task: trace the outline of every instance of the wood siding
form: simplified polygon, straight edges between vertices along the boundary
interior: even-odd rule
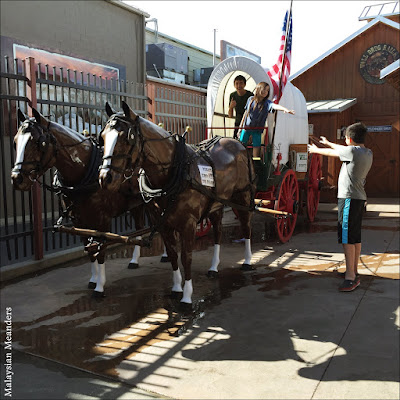
[[[400,98],[399,92],[388,82],[381,84],[373,84],[366,82],[360,73],[359,67],[362,54],[373,45],[385,43],[394,47],[400,52],[400,41],[399,30],[379,22],[294,79],[292,83],[301,90],[307,101],[326,100],[344,98],[357,98],[357,103],[349,109],[341,113],[309,114],[309,123],[314,125],[314,136],[325,136],[331,141],[342,144],[344,140],[338,140],[336,132],[343,126],[347,126],[359,120],[368,126],[391,125],[393,130],[389,133],[377,132],[368,134],[366,146],[371,148],[374,153],[374,162],[368,177],[366,188],[368,196],[381,197],[399,197],[399,120]],[[328,186],[336,186],[340,162],[329,160],[323,160],[323,175]],[[322,200],[333,197],[322,195]]]

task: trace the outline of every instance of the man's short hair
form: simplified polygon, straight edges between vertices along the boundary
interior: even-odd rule
[[[355,143],[360,144],[364,144],[366,135],[367,133],[367,129],[365,125],[360,122],[357,122],[347,127],[345,135],[353,140]]]
[[[246,85],[246,78],[242,75],[237,75],[234,79],[234,83],[237,81],[243,81]]]

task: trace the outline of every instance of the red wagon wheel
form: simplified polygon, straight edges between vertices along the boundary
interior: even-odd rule
[[[277,190],[277,194],[275,202],[275,210],[283,211],[291,213],[291,216],[283,216],[277,215],[276,220],[276,227],[278,236],[281,242],[284,243],[290,239],[293,233],[297,221],[299,197],[299,190],[297,178],[293,170],[287,170],[284,174]]]
[[[309,221],[312,222],[315,220],[320,198],[320,184],[322,176],[321,161],[319,156],[315,154],[312,154],[309,164],[308,170],[307,193],[307,216]]]
[[[211,228],[211,222],[208,218],[204,218],[197,226],[196,235],[196,237],[202,237],[206,235],[207,235]]]

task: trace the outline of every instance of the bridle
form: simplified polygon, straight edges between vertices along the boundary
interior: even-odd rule
[[[28,120],[25,120],[22,125],[23,132],[26,133],[30,132],[33,139],[37,136],[36,142],[40,155],[40,161],[33,160],[31,161],[22,161],[15,163],[12,172],[22,174],[28,176],[31,181],[35,181],[32,178],[32,173],[35,172],[39,175],[41,175],[46,171],[53,160],[57,155],[57,141],[54,135],[49,130],[51,122],[49,120],[47,127],[43,128],[33,117]],[[33,168],[29,172],[19,167],[23,165],[33,165]],[[52,156],[48,157],[48,149],[51,143],[53,151]],[[47,162],[44,161],[48,158]]]
[[[133,120],[121,114],[113,114],[110,118],[107,124],[100,134],[100,137],[108,125],[111,129],[119,123],[127,127],[122,130],[117,130],[118,134],[125,130],[126,134],[125,138],[126,142],[129,146],[129,151],[125,153],[107,155],[103,156],[103,162],[110,159],[110,163],[106,165],[101,165],[99,169],[107,169],[112,170],[121,174],[124,176],[125,180],[130,179],[133,175],[134,171],[141,161],[145,160],[145,156],[143,151],[145,142],[146,142],[140,129],[139,115]],[[118,168],[112,164],[112,160],[119,160],[122,159],[127,159],[125,168]],[[139,142],[138,151],[138,156],[132,165],[132,155],[134,150]]]

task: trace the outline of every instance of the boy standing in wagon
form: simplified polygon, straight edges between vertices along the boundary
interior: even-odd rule
[[[314,144],[308,146],[309,152],[328,156],[338,157],[343,162],[341,168],[338,181],[338,242],[342,243],[344,251],[346,263],[346,270],[344,276],[344,280],[339,287],[339,291],[346,292],[354,290],[359,286],[360,282],[357,269],[361,250],[361,228],[364,209],[367,197],[364,187],[367,175],[371,167],[373,159],[372,151],[364,146],[365,139],[367,131],[366,127],[360,123],[355,123],[347,128],[345,136],[345,141],[347,146],[340,145],[329,142],[325,137],[321,136],[321,143],[330,147],[330,149],[319,148]]]
[[[253,96],[253,93],[245,89],[246,84],[246,80],[244,76],[239,75],[234,78],[234,84],[236,91],[230,94],[229,103],[228,116],[233,119],[233,109],[236,113],[235,118],[235,127],[233,137],[234,139],[238,139],[237,135],[239,127],[245,111],[245,106],[249,97]]]

